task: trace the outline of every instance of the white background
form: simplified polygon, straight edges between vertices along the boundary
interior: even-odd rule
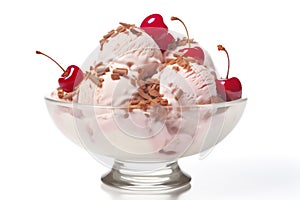
[[[204,1],[178,0],[168,1],[145,0],[135,1],[94,1],[90,0],[82,1],[76,0],[70,1],[54,0],[50,1],[20,0],[13,0],[0,3],[0,56],[1,70],[0,74],[1,100],[0,171],[0,199],[87,199],[91,200],[102,199],[228,199],[300,199],[300,161],[299,100],[300,36],[299,21],[300,15],[298,2],[290,0],[281,1],[277,0],[269,1],[254,0],[248,1],[218,0]],[[217,52],[216,45],[222,43],[230,53],[232,66],[231,75],[239,77],[243,84],[245,94],[249,99],[246,110],[239,124],[234,130],[207,158],[200,160],[196,157],[186,158],[180,161],[181,167],[193,177],[191,190],[179,195],[138,196],[109,192],[101,187],[100,178],[108,169],[99,164],[87,153],[66,139],[56,128],[48,115],[43,97],[56,87],[61,71],[46,59],[34,54],[36,49],[47,52],[65,66],[72,64],[80,65],[86,57],[96,46],[104,34],[118,26],[119,21],[138,24],[150,13],[161,13],[170,29],[182,33],[184,28],[177,22],[171,22],[168,18],[174,15],[184,20],[189,29],[190,35],[210,52],[220,73],[225,75],[227,62],[224,54]]]

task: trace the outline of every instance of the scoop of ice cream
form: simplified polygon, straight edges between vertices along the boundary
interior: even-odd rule
[[[91,70],[87,73],[85,78],[80,85],[78,89],[78,103],[95,105],[112,106],[127,106],[132,96],[137,90],[136,85],[132,84],[134,81],[134,75],[129,76],[129,70],[128,66],[116,63],[112,63],[108,66],[99,66]]]
[[[163,59],[162,54],[158,46],[154,40],[146,33],[141,29],[133,25],[123,23],[119,23],[122,24],[116,30],[111,30],[108,34],[104,35],[100,41],[100,45],[88,58],[83,64],[83,68],[87,69],[91,66],[105,65],[109,65],[111,63],[118,63],[126,65],[133,71],[139,72],[140,79],[151,76],[156,73],[156,69]]]
[[[130,98],[137,91],[138,87],[136,83],[149,77],[156,73],[158,67],[161,63],[163,59],[162,54],[158,46],[152,38],[146,33],[142,29],[138,28],[134,25],[120,23],[121,25],[116,29],[111,31],[100,40],[100,47],[94,50],[86,60],[83,65],[83,68],[87,69],[87,76],[80,85],[78,89],[78,102],[80,103],[101,105],[116,106],[127,106]]]
[[[212,103],[216,101],[217,96],[216,85],[215,81],[216,77],[215,71],[213,69],[203,65],[198,64],[196,60],[187,58],[180,56],[175,57],[167,59],[167,62],[160,67],[159,77],[160,81],[160,93],[164,94],[168,94],[170,102],[174,101],[178,101],[180,105],[186,105],[203,104]]]

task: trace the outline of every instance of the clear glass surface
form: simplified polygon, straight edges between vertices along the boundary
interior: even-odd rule
[[[88,105],[66,102],[46,97],[45,100],[51,117],[56,125],[65,136],[72,141],[89,152],[93,157],[112,170],[102,177],[102,181],[109,186],[130,191],[166,191],[187,188],[191,179],[189,176],[182,172],[177,163],[180,158],[197,154],[206,154],[229,134],[236,125],[241,117],[246,105],[247,99],[241,99],[229,102],[202,105],[182,106],[155,106],[145,112],[139,109],[130,110],[128,107],[116,107]]]
[[[86,79],[80,85],[74,98],[73,102],[60,101],[46,97],[46,101],[50,115],[59,129],[72,141],[85,149],[97,160],[112,170],[102,177],[102,181],[109,186],[130,191],[156,191],[160,192],[188,188],[191,178],[182,172],[177,162],[180,158],[197,154],[206,155],[212,150],[214,146],[230,133],[240,119],[246,104],[246,99],[212,104],[206,103],[223,101],[218,97],[214,82],[219,76],[210,56],[195,40],[189,39],[184,35],[168,30],[174,38],[173,43],[157,45],[149,35],[140,30],[133,28],[115,36],[101,40],[99,45],[89,55],[80,68],[87,72]],[[148,99],[151,105],[144,110],[130,103],[130,100]],[[155,92],[159,93],[169,106],[163,106],[155,101],[158,96]],[[146,29],[151,33],[164,33],[166,29],[152,28]],[[186,60],[182,58],[188,50],[197,54],[196,59],[191,55],[184,56]],[[114,74],[116,70],[118,75],[122,69],[124,74],[116,78]],[[188,65],[193,68],[192,72],[187,69]],[[138,106],[145,106],[144,102]],[[159,84],[155,83],[159,79]],[[128,107],[129,103],[133,107]]]

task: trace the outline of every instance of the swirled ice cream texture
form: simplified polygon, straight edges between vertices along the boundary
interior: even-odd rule
[[[169,60],[169,64],[168,64],[160,70],[159,74],[161,93],[164,94],[168,94],[170,101],[178,101],[180,105],[185,105],[206,104],[215,102],[217,98],[216,84],[215,81],[216,75],[213,69],[207,67],[199,64],[195,60],[194,62],[188,61],[182,57],[179,57]]]
[[[104,37],[100,42],[100,50],[97,55],[96,62],[101,62],[107,65],[112,62],[127,65],[129,66],[131,71],[139,72],[141,78],[144,78],[148,76],[152,76],[156,71],[156,69],[163,59],[163,57],[159,47],[151,37],[141,29],[133,25],[125,24],[125,26],[121,26],[121,28],[117,28],[116,30],[112,30],[113,34],[108,38]]]
[[[113,106],[126,106],[133,93],[138,89],[135,83],[148,77],[150,77],[157,72],[157,67],[162,63],[162,54],[158,46],[152,38],[142,30],[132,25],[124,24],[121,27],[111,31],[100,40],[100,48],[95,50],[92,54],[92,58],[88,58],[85,65],[93,64],[94,75],[93,73],[94,78],[103,80],[100,88],[95,82],[88,78],[83,81],[79,87],[78,98],[79,103]],[[126,76],[120,76],[119,79],[112,79],[113,71],[119,69],[126,69]],[[109,69],[109,71],[102,73],[98,73],[99,69]]]

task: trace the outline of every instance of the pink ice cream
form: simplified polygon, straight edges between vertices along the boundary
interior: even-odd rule
[[[180,49],[187,47],[185,43],[173,44],[173,48],[162,53],[155,41],[143,30],[133,25],[121,23],[120,27],[111,31],[100,40],[100,46],[92,52],[83,65],[86,72],[83,80],[71,96],[74,103],[96,106],[92,109],[80,110],[81,116],[77,117],[75,121],[80,133],[80,140],[96,153],[103,155],[113,154],[117,152],[119,156],[125,155],[129,157],[133,155],[178,156],[186,152],[191,144],[197,142],[195,138],[200,138],[196,134],[198,129],[207,130],[210,124],[209,114],[210,110],[200,113],[192,111],[181,111],[180,106],[215,103],[219,101],[216,89],[216,72],[211,59],[205,50],[205,59],[201,64],[194,59],[184,57]],[[112,112],[103,108],[112,106],[123,108]],[[208,119],[199,127],[198,120],[189,120],[192,119]],[[199,44],[192,42],[192,47]],[[106,141],[105,145],[100,145],[103,141]]]
[[[160,92],[163,94],[169,94],[173,99],[170,101],[177,101],[181,105],[207,104],[216,102],[217,96],[216,85],[215,81],[216,77],[215,71],[213,69],[203,65],[198,64],[195,60],[189,60],[186,58],[180,56],[173,59],[169,59],[168,63],[164,64],[160,69],[158,74],[160,80],[161,88]]]
[[[137,82],[151,76],[157,72],[157,68],[161,63],[163,59],[163,56],[158,46],[148,34],[147,34],[141,29],[133,25],[123,23],[115,30],[111,31],[100,40],[100,47],[95,50],[88,58],[83,65],[83,68],[87,68],[89,72],[85,79],[80,85],[78,91],[78,103],[98,105],[115,106],[127,106],[133,93],[137,92]]]

